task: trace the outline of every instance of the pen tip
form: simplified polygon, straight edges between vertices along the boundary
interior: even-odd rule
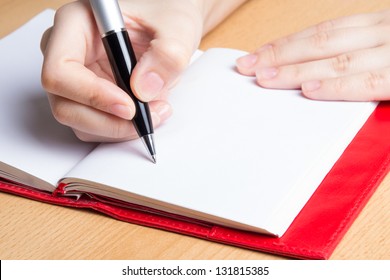
[[[141,137],[142,141],[144,144],[153,163],[156,164],[156,156],[154,143],[153,134],[148,134],[146,135]]]

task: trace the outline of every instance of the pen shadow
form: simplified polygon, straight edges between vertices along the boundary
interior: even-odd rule
[[[131,146],[129,145],[125,152],[129,153],[143,159],[144,160],[150,161],[151,159],[146,156],[146,151],[144,150],[139,149],[139,146],[131,145]],[[139,138],[138,140],[141,141]],[[130,140],[133,141],[135,141],[134,140]],[[136,140],[138,139],[134,139]]]
[[[151,161],[151,159],[146,155],[146,151],[143,145],[140,142],[142,141],[138,138],[135,138],[137,139],[127,141],[119,142],[112,142],[101,144],[107,147],[112,146],[110,147],[115,147],[115,151],[129,155],[135,156],[143,161]]]
[[[79,146],[84,144],[87,146],[92,146],[91,149],[98,145],[99,143],[84,142],[77,138],[72,129],[59,123],[54,117],[51,110],[49,102],[44,92],[40,93],[32,92],[31,93],[24,95],[28,97],[21,101],[22,105],[20,109],[19,120],[17,125],[23,129],[25,136],[33,141],[40,143],[40,145],[50,147],[52,146],[57,148],[70,149],[76,145]],[[145,154],[142,144],[135,143],[142,140],[136,139],[133,141],[126,141],[125,145],[121,145],[123,152],[129,153],[140,158],[150,160]],[[114,143],[107,143],[108,146],[110,144],[115,145],[121,143],[112,142]]]

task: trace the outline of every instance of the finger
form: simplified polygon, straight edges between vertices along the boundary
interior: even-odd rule
[[[193,53],[199,44],[202,33],[202,25],[199,18],[189,12],[184,8],[181,9],[182,13],[176,13],[181,7],[175,7],[175,9],[160,11],[149,11],[147,16],[144,17],[150,21],[144,23],[144,29],[149,30],[153,33],[153,38],[148,44],[147,48],[140,58],[132,74],[130,82],[135,95],[143,101],[148,101],[158,98],[169,90],[189,63]],[[184,2],[177,5],[186,5]]]
[[[335,100],[358,101],[371,101],[390,100],[390,68],[386,68],[380,70],[372,71],[359,74],[331,79],[305,82],[302,86],[303,94],[308,98],[320,100]]]
[[[122,141],[137,138],[138,136],[131,121],[125,120],[84,105],[64,98],[53,95],[49,95],[49,99],[52,109],[54,117],[61,123],[71,127],[79,138],[84,141]],[[153,124],[156,128],[171,115],[172,111],[170,105],[163,101],[155,101],[150,103],[151,114]]]
[[[390,56],[389,47],[385,46],[376,48],[363,50],[339,55],[332,58],[291,65],[276,67],[271,67],[259,68],[256,72],[256,78],[259,85],[268,88],[278,88],[283,89],[296,88],[300,88],[301,84],[306,81],[325,79],[340,77],[370,71],[387,67],[389,64]]]
[[[121,140],[121,139],[134,138],[136,137],[136,132],[131,122],[100,111],[93,108],[65,98],[54,95],[49,95],[49,99],[53,114],[57,121],[79,132],[78,136],[82,132],[90,135],[94,135],[100,138],[109,138]],[[84,141],[95,141],[91,139],[80,139]]]
[[[133,72],[130,82],[135,93],[142,101],[149,101],[159,96],[164,95],[175,82],[184,69],[188,66],[192,52],[187,51],[180,42],[176,41],[173,39],[158,39],[151,42],[151,46],[147,52],[143,54],[141,58]]]
[[[329,32],[325,32],[317,33],[312,36],[295,40],[288,43],[276,43],[265,46],[254,54],[249,55],[249,60],[252,59],[252,66],[245,62],[248,57],[244,57],[237,61],[241,73],[248,75],[253,75],[258,68],[265,67],[275,67],[283,65],[295,64],[332,57],[342,53],[352,52],[361,49],[372,48],[383,44],[383,34],[388,31],[381,27],[368,27],[366,28],[356,28],[340,29]],[[243,59],[244,65],[241,64]]]
[[[47,72],[53,72],[51,65],[44,66],[42,76],[42,84],[46,91],[71,100],[78,103],[92,107],[128,120],[132,119],[134,115],[135,109],[134,105],[128,95],[114,84],[106,79],[100,78],[82,65],[76,62],[69,62],[69,61],[53,68],[59,69],[57,73],[47,74]]]
[[[45,49],[44,62],[42,69],[42,85],[47,91],[82,104],[89,106],[125,119],[132,119],[135,110],[133,102],[129,96],[113,83],[105,79],[98,76],[89,69],[85,67],[103,53],[99,36],[94,24],[92,16],[88,8],[84,3],[79,2],[75,2],[62,7],[56,14],[54,26],[50,34],[50,38]]]
[[[136,139],[138,136],[135,131],[130,135],[126,137],[122,138],[117,138],[109,137],[98,135],[90,134],[83,131],[80,131],[76,129],[72,129],[78,139],[85,142],[99,142],[97,143],[104,142],[120,142]]]
[[[284,37],[276,40],[275,39],[274,43],[286,43],[295,40],[312,36],[317,33],[326,32],[339,29],[350,28],[367,27],[375,25],[379,23],[383,19],[384,15],[380,13],[373,13],[359,14],[347,16],[329,20],[324,21],[312,26],[305,29],[301,31]]]
[[[256,65],[262,63],[263,66],[280,64],[293,63],[290,61],[309,60],[309,55],[313,58],[313,54],[307,54],[308,49],[312,46],[325,46],[328,41],[331,41],[330,34],[336,32],[338,39],[345,44],[348,41],[343,37],[345,32],[354,31],[354,28],[371,28],[383,19],[385,13],[372,13],[368,14],[361,14],[343,17],[323,22],[296,33],[283,37],[261,47],[252,54],[242,57],[237,60],[237,69],[241,74],[254,76]],[[360,32],[354,32],[354,38],[360,38]],[[365,40],[357,42],[356,46],[359,46],[362,42],[365,43]],[[350,31],[337,32],[344,29]],[[373,38],[375,36],[368,36]]]

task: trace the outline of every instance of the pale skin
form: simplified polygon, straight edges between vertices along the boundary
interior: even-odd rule
[[[390,10],[376,13],[350,16],[325,22],[269,43],[250,54],[237,60],[237,69],[241,74],[254,76],[260,86],[270,88],[300,88],[307,98],[326,100],[390,100]],[[42,83],[47,92],[54,116],[59,122],[72,128],[78,138],[84,141],[121,141],[136,138],[137,135],[131,122],[135,109],[131,98],[115,85],[105,53],[87,1],[81,0],[64,6],[57,11],[53,27],[47,30],[42,38],[41,47],[44,57],[44,63],[42,69]],[[129,82],[138,98],[149,102],[154,125],[158,126],[173,113],[167,98],[170,90],[175,84],[188,64],[192,53],[198,48],[201,38],[246,0],[159,0],[129,0],[120,2],[126,25],[138,59],[137,65]]]
[[[256,77],[257,83],[261,86],[268,88],[279,88],[283,89],[300,88],[305,96],[312,99],[325,100],[336,100],[367,101],[390,100],[390,10],[375,13],[355,15],[326,21],[302,31],[274,41],[261,47],[251,54],[241,58],[237,62],[237,67],[240,73]]]
[[[42,85],[46,89],[53,114],[59,122],[72,128],[78,138],[85,141],[121,141],[138,137],[131,121],[135,112],[134,105],[130,97],[115,85],[111,72],[92,13],[86,0],[80,0],[61,7],[56,13],[53,27],[47,30],[42,38],[41,49],[44,56],[42,71]],[[188,64],[193,53],[197,48],[202,37],[230,13],[246,0],[223,1],[223,5],[219,5],[220,0],[129,0],[120,2],[125,24],[130,36],[138,61],[129,82],[136,96],[142,100],[149,102],[154,126],[158,126],[171,115],[172,109],[167,100],[168,93]]]

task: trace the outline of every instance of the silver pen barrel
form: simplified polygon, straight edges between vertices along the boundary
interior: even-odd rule
[[[110,33],[115,32],[123,31],[125,29],[125,25],[123,19],[119,5],[117,0],[89,0],[94,16],[96,20],[99,32],[103,38]]]

